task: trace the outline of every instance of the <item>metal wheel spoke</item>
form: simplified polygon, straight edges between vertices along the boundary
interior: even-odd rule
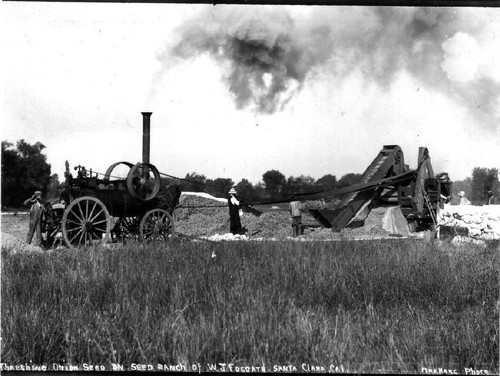
[[[94,227],[94,232],[106,233],[106,228],[104,228],[96,227],[95,229]]]
[[[90,221],[92,222],[93,221],[102,213],[104,213],[104,211],[102,208],[94,217],[89,220]]]
[[[76,244],[82,244],[82,240],[84,240],[85,234],[86,233],[82,231],[82,234],[81,232],[80,236],[78,240],[78,243]]]
[[[67,219],[67,222],[80,226],[81,226],[82,223],[80,222],[72,221],[74,220]]]
[[[85,213],[88,219],[89,216],[88,215],[89,202],[87,199],[86,204],[86,208]]]
[[[81,232],[82,228],[80,225],[79,227],[78,227],[67,229],[67,232],[77,231],[80,230]]]
[[[87,242],[87,238],[90,237],[89,245],[90,244],[92,243],[91,238],[91,234],[88,232],[86,232],[84,236],[84,245],[85,245],[89,244]]]
[[[70,243],[72,243],[75,238],[79,236],[79,234],[80,234],[84,231],[81,229],[79,229],[78,233],[70,239]]]
[[[80,223],[84,222],[84,219],[78,216],[78,214],[74,211],[74,207],[69,214],[71,214],[75,217],[80,221]]]
[[[74,242],[72,241],[75,240],[83,231],[83,229],[78,229],[78,231],[70,240],[70,242]]]
[[[77,204],[80,214],[81,214],[83,219],[85,220],[86,218],[84,214],[83,213],[82,209],[80,205],[80,203]]]
[[[93,224],[94,226],[102,223],[106,223],[107,221],[107,219],[105,219],[97,222],[93,222]]]
[[[97,204],[94,204],[92,207],[92,209],[88,217],[89,218],[91,218],[94,212],[94,211],[97,206]]]

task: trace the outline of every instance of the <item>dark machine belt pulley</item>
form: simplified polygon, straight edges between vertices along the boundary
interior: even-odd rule
[[[127,187],[128,191],[133,198],[146,202],[154,199],[157,195],[160,189],[161,184],[159,171],[157,169],[154,165],[147,163],[138,163],[132,167],[127,176]]]

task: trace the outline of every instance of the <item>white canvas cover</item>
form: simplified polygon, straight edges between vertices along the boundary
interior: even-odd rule
[[[408,236],[410,232],[409,230],[408,223],[399,206],[391,206],[389,207],[382,207],[372,208],[365,221],[364,227],[370,229],[376,227],[380,228],[391,234],[396,235]]]

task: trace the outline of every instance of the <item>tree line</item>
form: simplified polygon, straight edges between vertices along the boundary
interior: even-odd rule
[[[205,192],[217,197],[226,197],[230,188],[235,187],[240,198],[247,202],[252,203],[284,198],[289,194],[308,193],[333,190],[359,183],[361,178],[361,174],[353,173],[344,174],[339,180],[335,175],[327,174],[317,180],[312,177],[304,175],[287,177],[279,171],[272,169],[263,173],[262,180],[255,184],[244,178],[236,183],[230,178],[223,178],[209,179],[205,175],[195,172],[187,173],[183,179],[161,178],[167,184],[179,184],[182,191]],[[40,190],[47,199],[58,199],[59,195],[64,187],[57,174],[51,174],[51,167],[44,153],[45,145],[39,142],[31,144],[22,139],[15,144],[7,141],[2,141],[1,159],[1,191],[2,209],[11,208],[19,208],[25,199],[31,196],[35,190]],[[486,202],[487,191],[492,190],[496,197],[500,197],[500,187],[498,175],[498,169],[475,167],[472,172],[472,176],[453,183],[453,195],[462,190],[473,204],[480,205]]]
[[[248,179],[243,179],[236,184],[232,179],[228,178],[207,179],[203,174],[199,174],[195,172],[186,174],[180,183],[182,191],[205,192],[217,197],[226,197],[227,193],[231,187],[235,187],[240,198],[247,202],[258,202],[283,198],[290,194],[305,193],[310,193],[322,191],[327,191],[352,185],[360,182],[361,174],[348,173],[337,180],[336,176],[331,174],[327,174],[317,180],[309,176],[301,175],[297,177],[291,176],[287,178],[284,174],[277,170],[268,170],[261,176],[263,180],[253,185]]]
[[[475,167],[472,171],[472,176],[460,181],[453,181],[453,192],[456,194],[461,191],[465,192],[465,196],[470,200],[473,205],[481,205],[487,202],[487,192],[492,190],[494,197],[500,198],[500,186],[499,182],[498,169],[494,168],[489,169],[487,168]]]
[[[47,161],[46,157],[43,151],[46,147],[41,143],[30,144],[22,139],[17,142],[15,146],[11,143],[6,141],[2,141],[1,146],[1,192],[2,208],[19,208],[26,199],[30,197],[35,190],[40,190],[45,196],[51,188],[51,184],[57,176],[51,176],[51,166]]]

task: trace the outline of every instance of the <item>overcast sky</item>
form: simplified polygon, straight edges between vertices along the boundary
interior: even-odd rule
[[[317,179],[326,174],[363,173],[384,145],[401,145],[406,163],[415,168],[419,145],[429,148],[435,172],[448,172],[453,181],[468,177],[475,166],[500,169],[500,8],[415,8],[282,6],[223,6],[180,4],[4,3],[0,5],[3,89],[1,139],[13,142],[23,138],[29,142],[42,141],[53,172],[63,176],[64,160],[103,172],[116,161],[140,162],[142,155],[142,111],[151,111],[151,161],[161,172],[182,177],[194,171],[209,178],[226,177],[238,182],[244,177],[257,184],[266,170],[276,169],[288,176],[307,175]]]

